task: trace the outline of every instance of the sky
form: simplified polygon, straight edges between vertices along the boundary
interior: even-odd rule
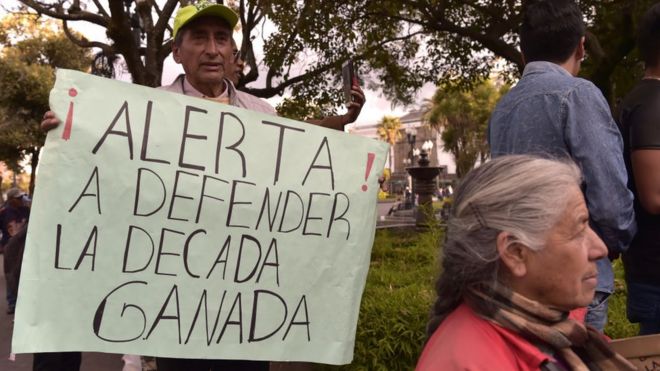
[[[424,98],[430,98],[433,94],[436,88],[431,84],[426,84],[417,94],[416,104],[409,107],[403,107],[401,106],[393,107],[390,101],[382,96],[378,91],[370,90],[363,87],[365,93],[366,101],[361,113],[355,123],[358,126],[364,126],[378,123],[384,115],[401,116],[414,109],[423,102]],[[89,24],[88,22],[71,22],[70,27],[81,33],[91,40],[104,42],[107,39],[103,28]],[[172,60],[171,55],[165,62],[163,73],[162,84],[170,84],[179,74],[183,72],[182,68]],[[6,13],[5,9],[13,8],[18,4],[18,0],[1,0],[0,16],[4,16]],[[277,96],[267,99],[274,107],[287,96],[281,96]],[[264,81],[258,80],[248,86],[258,87]],[[118,76],[123,80],[130,80],[130,75]],[[339,108],[340,115],[345,112],[345,108]],[[255,50],[260,50],[260,45],[255,45]],[[262,41],[258,37],[255,42]],[[259,74],[262,79],[265,74]],[[268,27],[264,27],[266,34]],[[237,32],[236,36],[241,37]],[[240,44],[240,39],[236,41]]]

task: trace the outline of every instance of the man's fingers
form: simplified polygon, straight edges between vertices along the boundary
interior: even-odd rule
[[[49,119],[51,120],[46,120],[42,121],[40,126],[42,131],[49,131],[55,128],[60,124],[59,120],[55,119]]]
[[[53,129],[57,127],[61,122],[57,117],[53,111],[48,111],[44,113],[43,119],[40,125],[41,130],[46,131],[52,130]]]
[[[365,102],[365,97],[361,89],[359,89],[359,87],[356,88],[356,86],[355,85],[351,91],[351,95],[354,97],[353,101],[362,104]]]

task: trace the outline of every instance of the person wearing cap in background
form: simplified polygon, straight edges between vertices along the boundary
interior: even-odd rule
[[[10,188],[6,194],[6,201],[0,212],[0,229],[2,233],[2,238],[0,241],[0,245],[5,252],[5,258],[3,261],[3,270],[6,278],[13,268],[13,260],[7,258],[8,253],[5,249],[10,238],[19,232],[27,221],[29,217],[29,208],[24,205],[24,192],[17,188]],[[7,314],[14,314],[17,295],[16,291],[12,289],[9,280],[6,281]]]

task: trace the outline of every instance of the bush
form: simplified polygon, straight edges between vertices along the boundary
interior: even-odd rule
[[[608,315],[608,322],[605,328],[605,334],[614,339],[636,336],[639,331],[639,325],[628,322],[626,315],[626,309],[627,289],[625,284],[622,260],[618,259],[613,262],[613,266],[615,274],[615,289],[613,295],[609,298]]]
[[[435,298],[433,283],[436,277],[438,264],[436,259],[440,232],[436,229],[421,233],[407,229],[405,230],[381,230],[377,231],[372,253],[372,260],[361,305],[356,337],[355,354],[352,364],[344,366],[319,366],[319,370],[412,370],[415,365],[426,339],[425,328],[432,302]]]

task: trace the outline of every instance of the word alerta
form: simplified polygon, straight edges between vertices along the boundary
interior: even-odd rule
[[[174,163],[180,168],[222,174],[223,167],[233,168],[240,167],[242,178],[249,177],[246,157],[253,156],[251,160],[272,161],[272,172],[273,185],[277,185],[282,167],[298,165],[300,158],[290,159],[290,163],[283,164],[285,153],[285,140],[289,135],[305,133],[304,129],[265,120],[260,121],[262,128],[273,128],[272,132],[265,135],[277,135],[277,144],[270,154],[264,147],[257,153],[247,153],[241,148],[246,136],[246,126],[239,116],[229,112],[219,112],[217,119],[218,136],[214,138],[192,132],[195,123],[205,125],[214,121],[207,110],[189,105],[185,106],[182,130],[179,140],[178,156],[174,158],[159,158],[150,151],[150,138],[153,130],[151,126],[153,102],[147,101],[139,159],[145,162],[168,164]],[[125,137],[130,161],[134,159],[134,142],[129,111],[129,103],[125,100],[114,118],[92,150],[96,155],[111,136]],[[326,171],[331,191],[335,189],[335,176],[330,148],[327,137],[323,137],[318,145],[314,156],[302,178],[301,186],[305,186],[312,170]],[[193,162],[186,157],[191,148],[203,145],[213,149],[214,153],[204,156],[203,163]],[[288,140],[298,140],[300,145],[300,136]],[[227,160],[223,159],[228,156],[232,157]],[[174,152],[168,149],[168,153]]]

